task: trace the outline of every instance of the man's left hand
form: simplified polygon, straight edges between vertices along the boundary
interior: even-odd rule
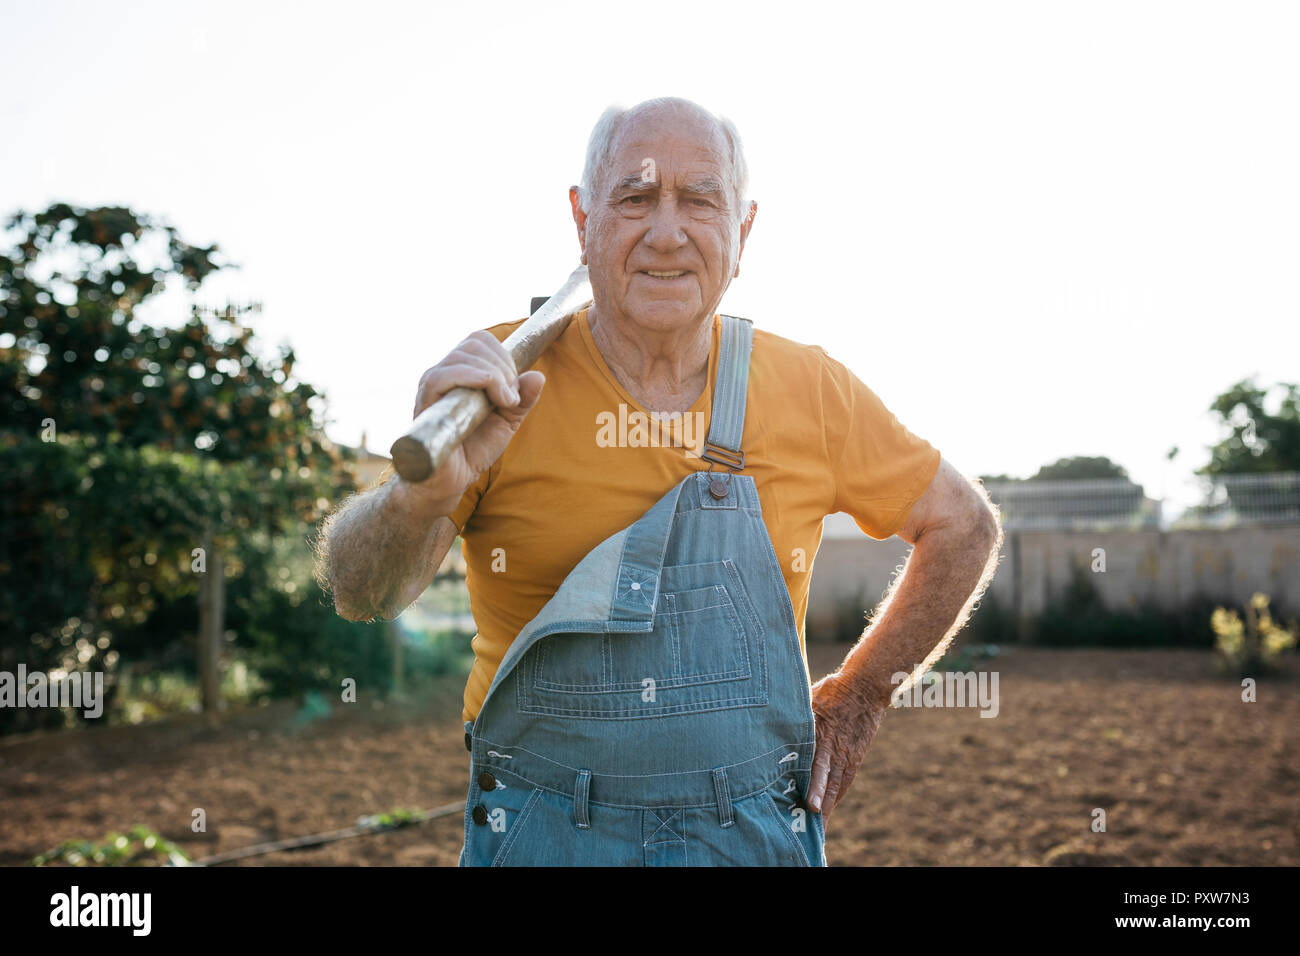
[[[878,729],[890,702],[876,700],[856,687],[848,677],[841,673],[828,675],[812,686],[812,706],[816,723],[816,743],[808,801],[810,809],[821,814],[825,825],[831,812],[849,788]]]

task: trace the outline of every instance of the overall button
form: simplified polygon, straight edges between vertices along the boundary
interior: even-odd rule
[[[496,785],[496,780],[493,774],[487,771],[483,771],[478,778],[478,784],[482,791],[491,791],[495,789]]]
[[[476,825],[482,826],[487,823],[487,811],[483,805],[477,805],[472,810],[472,819]]]

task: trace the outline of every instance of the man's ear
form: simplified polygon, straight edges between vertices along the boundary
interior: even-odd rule
[[[737,265],[733,274],[733,278],[738,277],[740,261],[747,238],[752,228],[757,212],[757,203],[751,201],[748,214],[741,225],[740,234],[740,247],[738,253]]]
[[[581,252],[581,263],[586,265],[586,246],[585,235],[587,215],[580,207],[580,191],[578,186],[570,186],[569,195],[573,217],[577,230]]]

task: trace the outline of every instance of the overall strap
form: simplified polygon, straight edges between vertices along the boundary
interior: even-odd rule
[[[712,403],[710,426],[701,458],[712,463],[720,464],[737,471],[744,469],[745,457],[741,445],[746,407],[749,366],[753,337],[753,326],[751,320],[721,314],[721,333],[717,375]]]
[[[610,621],[629,622],[653,620],[657,603],[659,578],[683,483],[674,488],[628,530],[619,564]],[[741,445],[745,413],[749,366],[753,335],[752,321],[722,314],[719,356],[709,431],[701,458],[736,471],[743,469],[745,458]],[[716,477],[710,484],[710,493],[717,499],[727,499],[730,474],[726,481]]]

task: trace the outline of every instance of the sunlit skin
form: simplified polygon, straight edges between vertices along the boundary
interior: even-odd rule
[[[683,106],[662,106],[631,115],[616,136],[610,161],[593,184],[588,212],[581,211],[577,186],[570,189],[570,201],[583,257],[590,269],[594,303],[587,318],[600,353],[633,397],[649,410],[667,412],[688,410],[706,384],[712,318],[732,277],[739,275],[739,262],[757,210],[752,205],[745,221],[739,221],[727,142],[711,118]],[[656,277],[654,272],[681,272],[677,277]]]

